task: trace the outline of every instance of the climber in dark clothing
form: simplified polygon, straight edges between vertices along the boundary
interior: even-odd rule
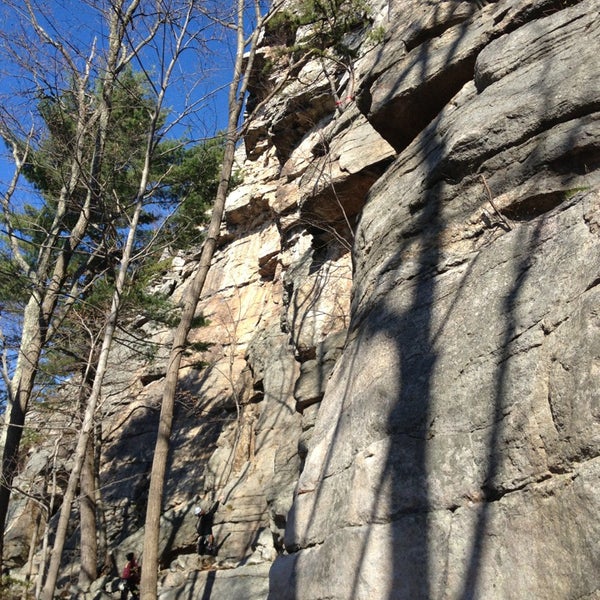
[[[198,534],[197,549],[198,556],[206,554],[212,555],[216,555],[216,547],[214,541],[213,527],[215,514],[220,503],[218,499],[211,507],[203,506],[197,506],[194,511],[197,517],[196,530]]]
[[[134,600],[139,598],[138,586],[140,579],[140,568],[136,560],[133,552],[131,552],[126,555],[127,561],[122,574],[122,584],[121,600],[127,600],[130,593]]]

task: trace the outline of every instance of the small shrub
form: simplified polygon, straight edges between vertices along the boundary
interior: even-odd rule
[[[28,599],[34,597],[33,592],[24,594],[24,586],[23,582],[14,579],[9,576],[2,576],[0,579],[0,598],[3,600],[20,600],[24,597]]]

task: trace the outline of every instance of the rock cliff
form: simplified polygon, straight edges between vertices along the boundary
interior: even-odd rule
[[[193,331],[190,342],[211,342],[208,351],[190,354],[182,373],[162,531],[161,600],[222,597],[237,600],[544,598],[561,600],[600,598],[600,391],[600,239],[600,11],[596,0],[371,1],[362,24],[346,35],[355,50],[352,63],[301,59],[292,50],[307,34],[282,19],[264,35],[250,105],[258,107],[238,154],[243,183],[230,194],[219,249],[198,309],[208,324]],[[169,332],[140,321],[128,335],[157,343],[152,357],[142,360],[125,336],[113,353],[113,366],[102,409],[100,478],[108,544],[120,565],[127,550],[141,548],[143,518]],[[193,507],[199,496],[223,497],[214,524],[220,554],[210,561],[195,556]],[[197,264],[194,252],[177,256],[157,287],[179,300]],[[34,514],[21,505],[10,546],[18,564]],[[22,477],[42,477],[41,454],[33,453]],[[54,458],[68,467],[68,453]]]

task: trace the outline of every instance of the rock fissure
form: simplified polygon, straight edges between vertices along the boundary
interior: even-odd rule
[[[430,188],[442,181],[457,182],[463,177],[479,170],[484,164],[500,154],[516,148],[522,145],[532,138],[549,132],[556,127],[570,122],[574,123],[582,118],[594,115],[600,108],[600,99],[594,99],[582,106],[574,106],[569,109],[560,112],[556,117],[542,120],[531,128],[514,137],[508,142],[478,153],[474,159],[470,150],[480,147],[478,140],[467,139],[454,145],[439,162],[429,175],[428,179]],[[452,176],[447,174],[452,172]]]
[[[430,41],[436,40],[448,30],[463,23],[472,18],[474,9],[463,4],[455,7],[455,12],[451,12],[448,16],[437,17],[439,22],[418,23],[412,24],[407,32],[402,35],[407,53],[410,53],[418,47]],[[452,10],[451,3],[447,3],[450,10]],[[446,10],[446,7],[441,7],[441,10]]]

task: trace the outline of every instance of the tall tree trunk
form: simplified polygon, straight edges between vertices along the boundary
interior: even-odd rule
[[[134,213],[131,219],[127,238],[119,268],[110,310],[105,328],[92,388],[87,402],[82,425],[73,459],[74,465],[70,474],[59,517],[52,554],[45,585],[41,595],[42,600],[52,600],[57,580],[72,506],[88,450],[91,434],[95,424],[95,414],[108,364],[108,357],[117,326],[122,297],[127,275],[132,258],[137,229],[143,206],[144,194],[148,181],[151,156],[155,132],[153,127],[148,137],[146,161],[141,179]],[[160,113],[160,103],[156,110],[154,126]]]
[[[46,486],[45,495],[49,493],[49,499],[46,508],[43,539],[41,553],[36,581],[35,594],[36,599],[40,598],[43,582],[47,567],[49,550],[49,525],[50,517],[54,511],[54,506],[58,488],[57,481],[57,470],[56,468],[60,442],[59,438],[55,442],[52,460],[51,479],[50,486],[46,478]]]
[[[90,122],[94,121],[89,112],[88,99],[92,52],[84,64],[83,73],[78,72],[76,64],[66,50],[67,45],[51,38],[37,19],[31,2],[25,0],[23,10],[29,14],[30,24],[42,43],[51,45],[63,59],[71,77],[77,82],[77,92],[74,96],[78,107],[76,143],[68,177],[61,190],[53,220],[45,240],[40,246],[36,267],[32,270],[20,256],[16,256],[31,278],[34,291],[29,301],[24,318],[23,337],[20,345],[15,374],[11,382],[10,407],[2,453],[0,485],[0,566],[2,560],[7,517],[12,485],[16,471],[22,431],[40,360],[52,328],[52,322],[64,290],[72,258],[83,239],[90,223],[92,202],[100,204],[99,173],[101,172],[110,113],[110,100],[118,71],[119,56],[125,30],[141,0],[131,0],[126,11],[122,11],[123,0],[114,0],[110,14],[111,24],[108,53],[102,83],[102,97],[104,101],[97,112],[98,124],[95,140],[95,148],[88,172],[84,173],[84,146],[90,135]],[[87,182],[88,191],[75,224],[65,237],[64,221],[73,193],[84,177]]]
[[[117,326],[125,283],[134,253],[138,226],[144,206],[150,175],[150,171],[156,140],[158,123],[161,117],[162,107],[169,83],[169,77],[180,55],[177,50],[166,68],[149,126],[147,138],[144,165],[140,177],[134,211],[131,217],[126,242],[123,249],[114,289],[110,311],[105,328],[92,388],[87,402],[81,430],[74,456],[74,462],[61,508],[51,559],[45,584],[41,596],[41,600],[52,600],[58,577],[71,509],[87,452],[90,436],[95,424],[95,414],[108,364],[108,359]],[[121,25],[122,15],[116,14],[115,25]]]
[[[234,162],[236,144],[239,139],[238,125],[254,60],[260,29],[258,24],[252,35],[250,49],[244,69],[245,38],[244,33],[244,0],[237,0],[237,42],[233,77],[229,92],[228,107],[229,112],[223,163],[217,192],[205,241],[202,250],[198,268],[191,283],[186,291],[181,319],[175,333],[170,354],[164,383],[159,424],[152,465],[145,525],[141,587],[141,600],[156,600],[158,579],[160,523],[172,428],[176,392],[181,361],[201,293],[215,252]],[[257,2],[255,11],[260,15]]]
[[[13,480],[16,474],[20,444],[26,416],[43,350],[50,334],[52,322],[65,282],[71,260],[86,232],[90,221],[90,211],[91,197],[87,198],[67,241],[60,247],[56,245],[61,229],[59,225],[72,191],[81,177],[81,159],[78,155],[73,161],[70,180],[61,190],[55,221],[40,252],[37,271],[32,275],[34,291],[28,301],[24,314],[21,339],[15,372],[11,382],[2,451],[0,486],[0,567],[3,559],[4,536]],[[81,132],[85,127],[83,114],[77,128]],[[58,252],[54,264],[49,264],[54,250]],[[82,88],[88,83],[86,78],[81,84]]]
[[[96,439],[92,431],[90,435],[82,467],[80,482],[80,568],[78,582],[80,592],[87,592],[91,583],[96,579],[98,562],[96,488],[95,466],[96,462]],[[97,348],[95,336],[90,332],[89,338],[88,359],[82,373],[82,382],[78,405],[80,414],[84,414],[87,400],[90,396],[97,370]]]
[[[94,436],[90,435],[81,474],[80,489],[80,548],[81,564],[78,582],[79,589],[84,592],[89,590],[89,586],[97,577],[98,553],[96,517],[97,512],[96,507],[95,449]]]
[[[38,543],[39,539],[39,534],[42,517],[42,508],[38,506],[36,512],[37,513],[34,521],[34,525],[32,533],[28,555],[26,576],[25,577],[25,583],[21,598],[23,600],[27,600],[29,594],[29,590],[31,586],[31,577],[33,570],[33,561]]]
[[[95,442],[94,449],[95,453],[94,466],[94,478],[95,482],[94,487],[96,496],[95,501],[96,512],[97,548],[98,564],[101,564],[101,573],[106,575],[107,567],[110,561],[108,549],[107,534],[107,528],[105,508],[102,495],[99,472],[101,460],[101,451],[103,442],[102,427],[101,422],[96,424],[94,435]]]
[[[96,122],[89,112],[88,99],[92,52],[84,66],[83,75],[66,51],[67,46],[51,38],[37,20],[30,2],[23,2],[31,19],[30,24],[42,43],[51,45],[64,60],[71,77],[77,81],[77,92],[74,96],[78,107],[76,142],[68,179],[61,190],[52,224],[44,242],[40,246],[36,267],[32,269],[25,263],[21,263],[29,274],[34,292],[29,301],[23,324],[23,338],[20,344],[16,370],[11,383],[10,405],[2,453],[0,487],[0,565],[2,560],[5,530],[12,485],[16,472],[22,432],[42,353],[52,329],[52,322],[62,296],[72,260],[88,229],[93,201],[100,205],[99,173],[101,172],[110,113],[110,100],[118,71],[119,56],[124,33],[140,0],[132,0],[125,11],[121,11],[123,0],[115,0],[110,13],[111,27],[107,61],[104,69],[102,94],[103,102],[95,115],[99,119],[95,137],[95,147],[88,172],[84,173],[84,145],[90,138],[90,122]],[[88,191],[75,224],[65,237],[64,220],[74,191],[83,179],[87,182]]]
[[[15,374],[11,382],[10,396],[12,401],[7,410],[2,451],[2,474],[0,478],[0,565],[3,556],[4,540],[4,533],[13,481],[17,472],[20,443],[25,423],[25,418],[35,379],[37,367],[43,346],[42,332],[40,328],[39,309],[38,298],[32,297],[29,302],[24,314],[23,329],[22,350],[19,354]]]

